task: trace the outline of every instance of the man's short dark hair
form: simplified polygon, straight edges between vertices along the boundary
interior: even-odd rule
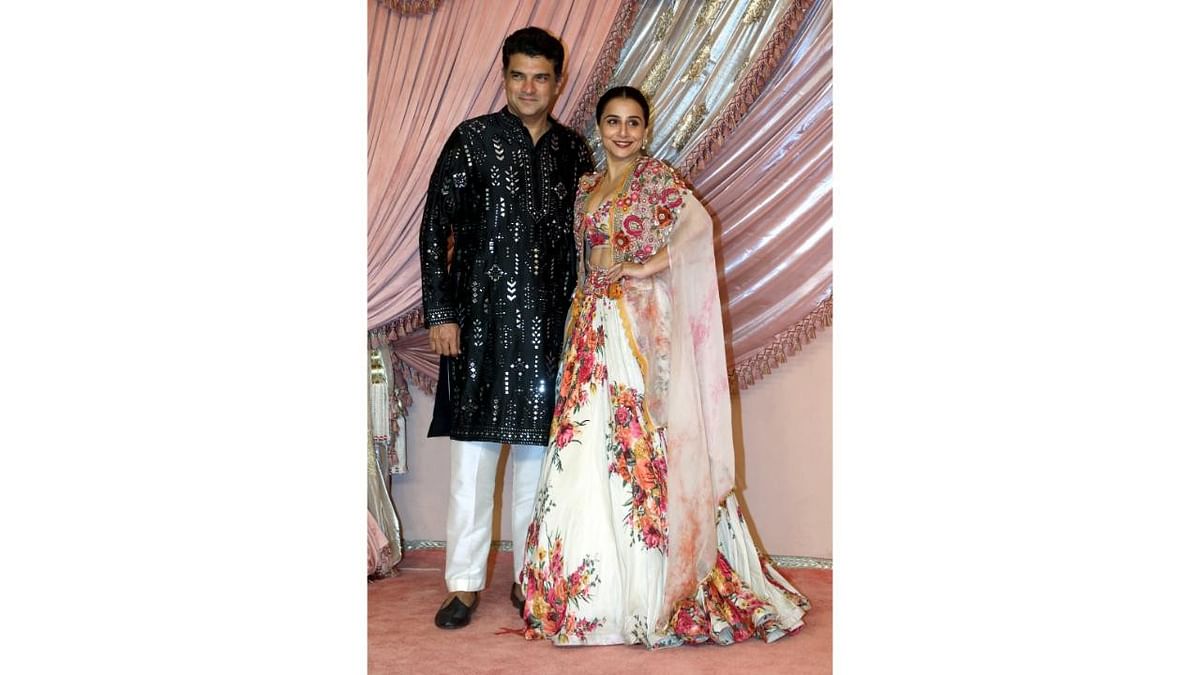
[[[527,27],[518,30],[507,37],[504,42],[502,52],[502,67],[507,71],[511,55],[516,54],[521,54],[532,57],[543,57],[552,62],[556,78],[561,78],[564,55],[564,49],[560,41],[544,30],[536,27]]]

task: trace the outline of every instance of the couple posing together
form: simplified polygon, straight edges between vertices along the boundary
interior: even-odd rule
[[[504,41],[502,57],[506,105],[496,112],[462,122],[447,140],[430,180],[420,237],[424,312],[432,349],[442,357],[430,436],[450,436],[450,485],[445,577],[449,594],[434,618],[440,628],[467,626],[485,582],[500,445],[511,443],[514,581],[510,598],[525,622],[525,636],[567,644],[639,644],[656,647],[705,642],[728,644],[755,637],[771,641],[799,628],[809,602],[759,554],[738,509],[723,332],[709,214],[670,166],[644,153],[651,111],[646,98],[634,87],[614,87],[600,97],[595,113],[606,162],[598,173],[585,141],[548,115],[561,84],[564,51],[560,41],[537,27],[517,30]]]

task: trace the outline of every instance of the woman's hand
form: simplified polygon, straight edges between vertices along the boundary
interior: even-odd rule
[[[608,283],[614,283],[625,277],[636,279],[643,279],[659,273],[666,269],[669,265],[668,247],[664,245],[656,252],[642,263],[628,262],[619,263],[610,267],[605,270],[605,278]]]
[[[653,273],[648,269],[646,265],[629,262],[622,262],[608,268],[605,272],[605,278],[607,283],[615,283],[624,278],[642,279]]]

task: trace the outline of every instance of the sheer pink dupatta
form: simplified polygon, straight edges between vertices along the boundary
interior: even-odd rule
[[[667,565],[663,602],[655,624],[664,633],[680,601],[693,597],[716,564],[717,549],[716,530],[718,508],[735,484],[729,389],[713,241],[713,221],[704,207],[668,164],[644,156],[634,171],[627,204],[615,203],[613,222],[622,224],[620,234],[632,240],[625,253],[618,244],[616,258],[645,260],[664,245],[668,246],[669,269],[645,280],[627,279],[623,284],[623,302],[630,315],[626,323],[636,342],[645,380],[645,407],[655,427],[665,427],[667,470]]]
[[[657,624],[665,627],[679,601],[694,596],[698,583],[706,578],[717,562],[716,520],[718,507],[734,486],[734,461],[728,377],[726,367],[722,318],[713,247],[713,223],[706,209],[688,190],[667,244],[670,264],[666,275],[670,290],[670,383],[666,402],[668,533],[667,572],[662,609]]]

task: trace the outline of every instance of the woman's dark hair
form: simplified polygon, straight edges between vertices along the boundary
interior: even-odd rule
[[[532,57],[543,57],[552,62],[556,78],[561,77],[564,57],[564,49],[560,41],[544,30],[537,27],[526,27],[516,31],[505,39],[502,50],[502,68],[507,71],[512,54],[521,54]]]
[[[650,115],[650,106],[646,98],[641,91],[634,87],[628,86],[619,86],[608,89],[598,100],[596,108],[596,120],[599,124],[604,109],[608,102],[615,98],[628,98],[634,100],[642,109],[644,116],[645,123],[648,124]]]

